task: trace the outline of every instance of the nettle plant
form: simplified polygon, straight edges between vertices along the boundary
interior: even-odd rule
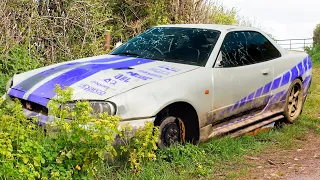
[[[35,119],[29,119],[24,115],[22,107],[19,101],[8,103],[0,99],[0,178],[29,179],[67,179],[83,177],[94,178],[96,173],[107,163],[106,158],[111,159],[120,154],[128,159],[134,172],[140,172],[143,163],[156,159],[155,151],[157,148],[156,144],[159,136],[159,130],[150,123],[146,123],[145,127],[137,129],[133,135],[128,138],[128,131],[132,131],[132,127],[127,125],[123,128],[119,128],[120,117],[116,116],[110,116],[106,113],[98,114],[93,114],[89,101],[77,101],[72,109],[64,104],[71,101],[72,93],[72,88],[61,89],[58,85],[55,90],[57,94],[56,98],[49,101],[48,105],[50,114],[54,116],[54,120],[42,127],[38,126],[38,121]],[[119,149],[115,143],[116,137],[122,141]]]
[[[72,166],[79,170],[81,168],[91,175],[94,175],[95,166],[103,164],[106,157],[113,159],[117,154],[129,155],[130,166],[134,172],[139,172],[142,164],[148,161],[157,159],[154,151],[157,149],[157,143],[159,135],[159,128],[154,127],[153,123],[146,123],[144,128],[139,128],[132,133],[132,127],[127,124],[124,126],[119,128],[120,117],[116,116],[109,116],[107,113],[93,114],[92,109],[89,102],[85,101],[77,101],[73,109],[63,105],[71,101],[72,93],[72,88],[61,89],[58,85],[55,91],[57,94],[57,98],[50,101],[48,104],[50,111],[56,118],[53,123],[49,128],[49,132],[51,132],[53,137],[57,136],[56,143],[64,146],[60,156],[57,158],[57,162],[61,163],[66,160],[69,162],[73,162]],[[117,135],[120,140],[120,153],[117,152],[115,146],[116,146],[115,142]],[[72,121],[66,121],[67,117],[71,117]],[[68,154],[73,156],[67,156]]]
[[[130,168],[135,172],[140,172],[142,169],[142,164],[149,161],[154,161],[156,160],[156,156],[155,151],[158,147],[157,148],[157,143],[159,139],[160,132],[158,127],[155,127],[153,123],[151,122],[146,122],[144,128],[140,128],[138,129],[134,132],[134,136],[129,140],[131,141],[123,141],[124,146],[123,144],[120,148],[121,150],[121,154],[126,153],[130,154],[129,155]],[[122,128],[121,135],[123,138],[124,134],[129,134],[125,132],[132,131],[132,129],[130,126]]]
[[[46,163],[44,156],[45,149],[42,145],[43,142],[41,141],[44,136],[40,128],[35,124],[37,120],[27,120],[27,119],[22,110],[21,104],[17,101],[15,101],[10,104],[4,101],[0,98],[0,167],[0,178],[3,179],[11,178],[14,179],[30,179],[39,178],[41,173],[41,166]]]
[[[54,99],[50,100],[48,104],[49,112],[55,117],[52,123],[49,123],[46,128],[47,130],[47,135],[53,139],[53,145],[60,149],[59,153],[56,159],[56,163],[67,169],[73,169],[72,173],[83,171],[90,175],[94,175],[97,168],[96,166],[103,164],[106,156],[113,158],[117,153],[114,146],[115,135],[122,132],[117,128],[121,119],[117,116],[110,116],[106,113],[96,114],[98,115],[92,113],[92,109],[89,102],[85,101],[77,101],[71,110],[69,106],[65,106],[66,103],[71,101],[72,92],[71,88],[62,89],[58,85],[56,89],[57,97]]]

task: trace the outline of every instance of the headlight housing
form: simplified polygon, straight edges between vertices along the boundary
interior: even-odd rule
[[[13,78],[10,78],[6,85],[6,91],[8,91],[13,85]]]
[[[106,112],[111,116],[115,115],[117,110],[116,106],[113,102],[103,101],[89,101],[90,105],[92,108],[92,114],[93,116],[97,116],[98,114]],[[76,103],[77,102],[71,102],[73,103],[68,103],[63,106],[65,106],[69,107],[71,112],[72,112],[75,107]],[[71,117],[68,117],[68,119],[71,119]]]

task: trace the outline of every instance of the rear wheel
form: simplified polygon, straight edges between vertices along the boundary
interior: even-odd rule
[[[161,148],[168,147],[171,145],[175,144],[184,143],[185,137],[185,129],[183,121],[176,117],[171,117],[168,117],[163,120],[162,121],[159,127],[160,133],[160,135],[158,145]]]
[[[289,88],[289,90],[286,99],[286,103],[284,111],[284,115],[288,123],[293,123],[298,117],[301,113],[303,104],[303,88],[302,83],[300,79],[297,79],[293,81]]]

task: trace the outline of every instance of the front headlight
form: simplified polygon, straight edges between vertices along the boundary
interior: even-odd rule
[[[93,109],[93,113],[95,114],[104,113],[102,112],[107,112],[109,116],[110,114],[111,116],[116,114],[116,105],[114,103],[101,101],[92,101],[94,102],[90,102],[90,104]]]
[[[92,115],[96,116],[97,115],[101,113],[107,112],[108,114],[108,115],[112,116],[116,114],[116,106],[113,102],[101,101],[89,101],[90,105],[91,106],[93,110],[92,111]],[[68,103],[64,105],[69,107],[71,112],[72,112],[75,107],[76,103]]]
[[[13,83],[13,78],[10,78],[6,85],[6,91],[7,91],[12,87]]]

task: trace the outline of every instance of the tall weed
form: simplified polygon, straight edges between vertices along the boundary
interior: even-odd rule
[[[120,118],[117,116],[110,116],[106,113],[102,113],[97,116],[92,114],[92,109],[89,102],[85,101],[77,101],[72,109],[64,104],[71,101],[72,92],[71,88],[61,89],[58,85],[56,89],[57,98],[49,101],[48,105],[50,114],[54,116],[54,120],[46,124],[45,128],[38,125],[37,119],[30,119],[25,116],[22,106],[18,100],[12,103],[8,103],[2,100],[0,102],[0,178],[27,179],[61,179],[84,178],[94,178],[98,170],[102,167],[106,165],[106,158],[113,159],[116,155],[129,153],[128,159],[134,172],[140,172],[142,164],[150,160],[155,160],[156,157],[154,153],[158,136],[158,129],[153,127],[152,123],[146,124],[146,128],[139,128],[134,134],[131,140],[124,144],[123,143],[121,148],[116,148],[115,139],[120,136],[124,139],[125,130],[122,133],[119,127]],[[73,119],[70,121],[66,117]]]

